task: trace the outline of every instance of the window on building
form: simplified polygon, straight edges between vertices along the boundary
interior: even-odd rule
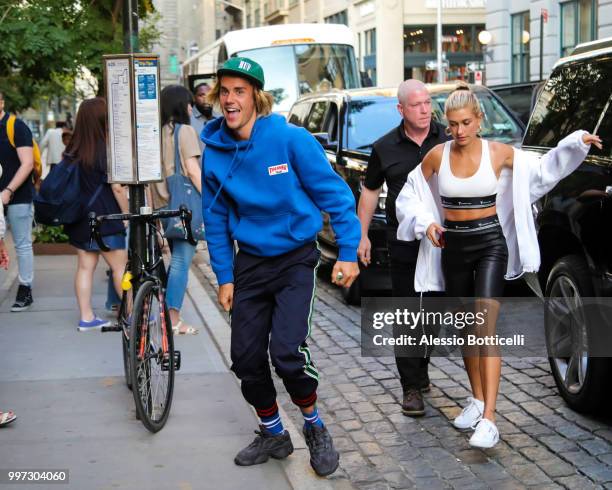
[[[365,31],[365,55],[376,55],[376,29],[372,29]]]
[[[376,37],[376,29],[371,29],[364,32],[364,49],[363,68],[374,85],[376,85]]]
[[[597,4],[596,0],[573,0],[561,4],[561,56],[567,56],[577,44],[594,40],[596,36],[597,14]]]
[[[324,19],[325,23],[334,24],[340,24],[348,26],[348,10],[344,10],[336,13],[332,15],[327,17]]]
[[[511,46],[512,68],[512,83],[530,81],[530,63],[529,38],[530,40],[529,27],[530,22],[529,15],[529,11],[513,14],[511,20]]]
[[[417,53],[436,52],[436,37],[435,26],[404,26],[404,47],[406,52]]]
[[[448,53],[471,53],[480,50],[480,44],[476,40],[477,32],[484,30],[485,26],[483,25],[443,25],[442,30],[442,51]]]
[[[257,27],[261,26],[260,13],[260,9],[258,8],[256,9],[255,10],[255,14],[254,26]]]

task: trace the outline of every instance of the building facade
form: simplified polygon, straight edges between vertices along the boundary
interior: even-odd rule
[[[242,11],[232,7],[232,3],[224,0],[154,0],[155,9],[159,12],[161,17],[160,28],[162,35],[159,43],[155,48],[155,52],[160,54],[161,66],[161,86],[176,83],[180,80],[180,67],[182,62],[210,44],[230,30],[242,27]]]
[[[428,82],[436,80],[436,71],[429,62],[436,61],[437,17],[437,0],[244,0],[247,28],[280,23],[325,22],[346,24],[355,34],[356,57],[358,57],[360,69],[368,74],[373,83],[380,86],[394,86],[406,78],[414,77]],[[448,67],[445,71],[447,80],[468,78],[467,64],[482,61],[482,47],[477,39],[478,33],[484,29],[486,15],[485,0],[442,0],[442,43]]]
[[[491,34],[491,41],[487,49],[486,66],[488,85],[534,81],[547,78],[558,59],[570,53],[577,44],[607,37],[612,37],[612,0],[487,0],[486,28]]]

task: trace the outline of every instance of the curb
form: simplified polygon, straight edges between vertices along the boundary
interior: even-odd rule
[[[295,425],[279,403],[279,412],[283,420],[283,424],[290,434],[294,445],[294,451],[292,456],[280,462],[291,486],[296,490],[330,490],[336,488],[331,481],[318,477],[311,468],[309,460],[309,453],[300,430]],[[220,312],[194,272],[190,269],[187,293],[191,299],[200,318],[221,353],[228,370],[231,366],[230,351],[230,327],[228,322]],[[239,381],[234,377],[237,384]],[[193,267],[198,267],[194,263]]]

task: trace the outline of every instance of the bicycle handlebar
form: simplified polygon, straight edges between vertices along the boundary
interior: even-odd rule
[[[156,220],[175,217],[180,217],[185,233],[185,239],[191,244],[195,246],[197,242],[192,235],[191,224],[192,213],[185,205],[181,205],[178,210],[162,210],[153,212],[149,214],[133,214],[131,213],[96,216],[96,212],[90,212],[88,216],[89,220],[90,234],[90,244],[94,239],[102,251],[109,251],[110,249],[104,242],[100,233],[100,224],[105,221],[143,221],[147,223],[151,223]]]

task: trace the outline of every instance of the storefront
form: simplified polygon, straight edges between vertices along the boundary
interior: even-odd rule
[[[456,25],[448,24],[442,26],[442,47],[443,57],[447,63],[446,80],[468,79],[466,63],[483,61],[482,47],[478,41],[478,33],[486,28],[483,24],[472,24]],[[404,71],[405,78],[417,78],[429,83],[437,80],[437,73],[435,69],[427,69],[429,64],[437,59],[436,47],[437,43],[436,25],[404,25]]]

